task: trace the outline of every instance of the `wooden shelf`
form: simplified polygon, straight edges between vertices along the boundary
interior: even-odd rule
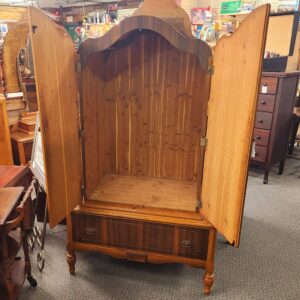
[[[89,200],[114,203],[129,204],[139,206],[180,210],[187,211],[195,211],[197,199],[196,200],[197,183],[193,181],[184,181],[159,178],[135,177],[131,176],[107,175],[102,180],[90,197]]]

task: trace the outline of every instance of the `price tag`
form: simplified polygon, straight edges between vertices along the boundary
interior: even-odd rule
[[[263,85],[261,89],[261,93],[262,93],[266,94],[268,91],[268,86],[267,85]]]
[[[255,148],[256,145],[255,140],[252,142],[251,153],[251,158],[255,158],[256,151]]]

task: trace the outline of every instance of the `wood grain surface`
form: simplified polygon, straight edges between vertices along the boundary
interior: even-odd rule
[[[188,53],[182,52],[175,48],[166,40],[155,32],[146,31],[141,34],[130,39],[130,43],[113,50],[93,55],[82,71],[82,90],[83,114],[85,133],[85,168],[87,176],[87,193],[89,197],[105,174],[113,174],[200,181],[203,162],[203,150],[200,146],[200,139],[205,136],[206,128],[206,114],[210,80],[210,76],[202,69],[196,57]]]
[[[249,158],[258,92],[259,88],[262,61],[265,42],[270,5],[263,5],[250,14],[232,36],[221,38],[214,49],[214,65],[215,71],[212,79],[211,92],[208,111],[207,137],[208,141],[205,156],[202,190],[202,205],[201,212],[229,242],[238,245],[245,195],[247,179]]]
[[[41,118],[41,125],[46,177],[47,193],[47,200],[49,212],[49,219],[51,227],[57,224],[80,202],[81,196],[81,159],[79,133],[78,91],[75,72],[74,47],[72,40],[66,31],[61,27],[45,16],[41,10],[30,6],[29,11],[30,26],[36,26],[35,33],[31,33],[37,90],[38,101]]]
[[[100,183],[90,197],[90,200],[95,200],[113,203],[118,203],[136,205],[141,206],[162,208],[178,210],[195,211],[197,183],[192,181],[188,181],[164,179],[140,177],[113,175],[106,175],[100,182]]]
[[[6,102],[5,98],[1,98],[0,101],[0,165],[12,165],[13,163],[12,150],[10,138],[10,133],[9,128],[7,111],[6,106]]]
[[[11,25],[6,36],[5,37],[3,45],[3,66],[6,88],[7,93],[21,92],[22,90],[20,86],[19,81],[17,69],[17,57],[21,48],[25,47],[26,42],[29,30],[29,26],[27,18],[24,17],[18,22]]]

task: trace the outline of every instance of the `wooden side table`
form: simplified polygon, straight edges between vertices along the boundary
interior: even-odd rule
[[[9,187],[22,186],[26,191],[28,188],[32,180],[32,174],[30,170],[27,166],[0,166],[0,188]],[[26,204],[26,213],[28,216],[32,216],[31,218],[27,218],[25,221],[26,226],[27,230],[32,228],[33,221],[32,210],[32,204],[29,200]]]
[[[14,163],[17,164],[23,165],[27,165],[31,158],[31,155],[34,137],[34,132],[30,133],[26,133],[22,131],[18,130],[16,131],[11,133],[11,139],[14,159]]]
[[[8,299],[13,300],[17,299],[19,295],[26,276],[31,286],[35,287],[37,284],[36,280],[32,277],[27,238],[27,232],[25,228],[24,221],[26,218],[25,208],[26,202],[30,201],[30,195],[33,188],[33,183],[28,189],[19,205],[18,204],[24,189],[23,187],[17,187],[1,188],[0,191],[0,271],[0,300]],[[24,255],[24,259],[18,258],[17,255],[21,246],[23,246]]]

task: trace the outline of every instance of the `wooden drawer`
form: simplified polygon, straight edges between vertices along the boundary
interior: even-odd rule
[[[128,259],[135,260],[129,257],[135,254],[129,250],[145,251],[146,254],[150,252],[168,255],[172,255],[207,260],[209,230],[205,228],[198,228],[182,226],[177,226],[170,224],[163,224],[151,222],[147,222],[139,221],[85,214],[72,213],[73,231],[73,240],[77,242],[104,245],[104,246],[115,247],[124,249],[128,249]],[[141,260],[146,261],[146,257],[142,257],[138,255]]]
[[[101,244],[105,241],[103,241],[103,236],[101,232],[103,228],[102,220],[98,216],[90,215],[86,215],[72,214],[72,220],[73,240],[79,242],[86,242],[90,243]]]
[[[268,146],[269,141],[270,131],[259,129],[255,128],[254,131],[253,136],[255,140],[256,145],[263,146]]]
[[[255,124],[255,128],[263,129],[268,130],[272,129],[271,128],[272,123],[272,119],[273,115],[271,113],[257,112],[256,115]]]
[[[272,112],[274,111],[275,101],[276,96],[275,95],[261,94],[260,93],[257,108],[258,111],[269,112],[273,113]]]
[[[261,80],[260,89],[260,93],[265,94],[276,94],[277,92],[278,78],[276,77],[262,77]]]
[[[197,228],[185,227],[180,227],[179,230],[179,248],[178,255],[192,258],[196,258],[206,260],[207,256],[207,252],[208,236],[209,232],[210,231]]]
[[[256,145],[255,150],[255,156],[252,160],[260,162],[265,162],[267,154],[268,147],[267,149],[267,147],[259,146]]]

